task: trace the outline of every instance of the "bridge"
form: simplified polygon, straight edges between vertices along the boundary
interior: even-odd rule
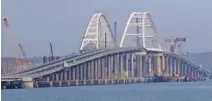
[[[166,78],[166,81],[172,81],[179,80],[186,77],[192,78],[192,80],[201,80],[209,75],[209,71],[203,68],[198,65],[193,63],[187,59],[177,55],[162,48],[161,42],[159,41],[155,26],[150,13],[146,12],[135,12],[131,13],[124,30],[120,45],[117,44],[114,38],[114,35],[108,22],[105,15],[99,11],[93,15],[88,25],[81,44],[80,51],[78,54],[71,56],[64,57],[42,65],[32,68],[28,68],[22,71],[8,75],[2,78],[2,82],[5,87],[11,83],[5,83],[7,82],[16,81],[21,79],[23,83],[25,88],[48,87],[65,86],[84,85],[107,84],[131,83],[151,81],[157,76]]]

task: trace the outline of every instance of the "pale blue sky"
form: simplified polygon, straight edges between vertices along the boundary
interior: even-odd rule
[[[118,24],[118,40],[119,42],[128,18],[131,12],[136,11],[146,11],[150,12],[155,23],[157,28],[158,35],[162,38],[167,38],[170,36],[182,36],[187,38],[187,42],[184,46],[184,51],[197,52],[212,51],[212,30],[212,0],[2,0],[2,17],[8,17],[10,23],[15,34],[17,44],[20,43],[22,44],[26,52],[29,57],[36,56],[49,55],[49,42],[52,42],[54,50],[55,55],[64,55],[69,53],[78,51],[80,46],[81,38],[85,31],[87,25],[92,15],[96,11],[100,11],[104,13],[111,24],[116,20]],[[5,27],[2,22],[2,56],[11,56],[14,54],[11,50],[11,46],[9,42],[8,35],[5,31]]]

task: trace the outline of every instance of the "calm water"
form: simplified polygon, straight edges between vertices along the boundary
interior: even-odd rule
[[[8,90],[2,90],[2,101],[212,101],[212,80],[209,80],[204,82],[184,83],[168,83],[146,84],[129,84],[117,85],[97,86],[93,86],[75,87],[71,87],[49,88],[28,89]]]

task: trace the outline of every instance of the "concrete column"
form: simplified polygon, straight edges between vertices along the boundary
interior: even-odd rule
[[[84,63],[83,70],[83,80],[86,80],[87,78],[87,71],[88,73],[87,68],[87,63],[88,62]]]
[[[129,78],[129,55],[130,54],[126,53],[126,60],[125,61],[126,65],[126,69],[125,74],[126,74],[126,78]]]
[[[63,71],[60,71],[59,74],[59,80],[62,81],[63,79]]]
[[[115,64],[116,66],[115,61],[115,56],[113,56],[115,55],[111,56],[111,78],[114,78],[115,74]]]
[[[108,78],[111,78],[111,71],[112,67],[111,69],[112,65],[111,67],[112,60],[111,62],[112,57],[110,56],[108,56]]]
[[[95,77],[93,78],[97,79],[98,77],[98,69],[97,71],[98,65],[98,59],[97,59],[93,61],[95,62],[95,64],[94,68],[95,72]]]
[[[79,80],[80,78],[80,66],[78,64],[76,67],[76,73],[75,71],[76,75],[76,80]]]
[[[101,79],[101,67],[102,69],[101,64],[101,58],[98,59],[98,64],[97,68],[98,74],[97,79]]]
[[[195,70],[192,66],[192,76],[194,79],[195,75]]]
[[[179,77],[180,75],[180,66],[178,58],[176,61],[176,73]]]
[[[183,72],[182,67],[183,67],[182,64],[183,66],[182,61],[179,65],[178,63],[179,67],[179,76],[182,77],[183,76],[182,73]]]
[[[167,56],[165,56],[165,64],[164,65],[166,69],[165,73],[166,71],[166,76],[169,76],[170,74],[169,70],[170,72],[169,67],[169,57]]]
[[[201,72],[197,71],[197,77],[200,77],[200,73]]]
[[[191,76],[192,76],[192,72],[190,64],[188,67],[188,75]]]
[[[135,70],[136,74],[135,72],[135,77],[139,77],[139,73],[140,69],[139,71],[140,67],[139,69],[139,63],[140,59],[139,61],[139,55],[136,55],[135,53],[135,62],[136,72]]]
[[[101,62],[102,67],[101,65],[101,72],[102,70],[101,74],[101,78],[104,79],[105,79],[105,66],[106,68],[105,63],[106,63],[105,60],[106,62],[106,57],[102,57],[104,58],[101,58],[102,64]]]
[[[93,81],[94,77],[94,60],[92,60],[91,63],[91,78]]]
[[[119,72],[119,68],[118,70],[119,66],[119,54],[115,55],[115,62],[114,73],[114,77],[117,78],[118,78]]]
[[[105,78],[108,78],[108,68],[109,64],[108,66],[109,61],[108,63],[109,57],[107,55],[105,58],[105,76],[104,74]]]
[[[171,61],[172,73],[171,75],[173,76],[175,73],[175,67],[174,58],[171,58]]]
[[[196,73],[195,75],[196,71],[195,73],[196,69],[194,67],[193,70],[193,76],[196,77]]]
[[[88,80],[91,80],[91,62],[89,60],[88,65],[87,69],[88,67],[87,71],[88,69]]]
[[[137,74],[136,77],[141,77],[142,73],[142,56],[140,55],[136,55],[136,64],[137,72],[136,70]]]
[[[64,81],[67,81],[68,77],[68,74],[66,69],[64,72]]]
[[[72,76],[73,72],[73,67],[71,67],[71,69],[70,67],[68,71],[69,75],[69,80],[73,80],[73,74]]]
[[[173,58],[169,57],[169,66],[168,64],[169,72],[169,76],[172,76],[173,72],[172,68],[173,70],[172,65],[172,59]]]
[[[142,65],[141,63],[142,69],[142,77],[146,77],[148,73],[147,65],[146,56],[147,55],[143,56],[142,57]]]
[[[161,67],[162,69],[161,64],[161,60],[160,56],[157,56],[157,74],[160,75],[161,75]]]
[[[52,74],[51,75],[51,81],[55,81],[55,73],[54,73]]]
[[[148,76],[151,76],[149,77],[153,76],[152,67],[152,56],[148,56]]]
[[[183,63],[182,67],[183,73],[182,72],[183,76],[184,78],[186,74],[186,70],[185,65],[187,64]]]
[[[183,72],[183,76],[184,78],[186,74],[186,70],[185,65],[187,64],[183,63],[182,68]]]
[[[134,60],[133,62],[134,58],[134,54],[132,52],[131,57],[131,77],[134,78]]]
[[[73,67],[72,70],[72,77],[73,79],[71,80],[76,80],[76,67]]]
[[[186,74],[187,76],[191,76],[189,74],[190,70],[189,69],[189,65],[187,63],[186,68],[186,72],[187,70]]]
[[[124,77],[124,73],[123,66],[124,68],[123,63],[123,54],[121,54],[120,57],[120,78],[123,78]]]
[[[50,81],[50,76],[45,76],[45,81]]]
[[[187,74],[187,64],[185,62],[184,67],[184,76],[188,75]]]
[[[139,73],[139,77],[142,77],[143,73],[143,68],[145,68],[141,65],[143,65],[143,56],[141,55],[139,55],[140,60],[139,67],[140,68]]]
[[[81,63],[79,66],[80,75],[79,80],[83,80],[83,65]]]
[[[163,75],[166,75],[167,73],[166,68],[165,64],[166,66],[165,62],[166,60],[165,56],[161,56],[161,64],[162,62],[161,66],[161,70],[163,70],[158,74],[162,75],[161,74]],[[164,71],[164,74],[163,73]]]
[[[174,74],[175,76],[177,73],[177,62],[175,58],[173,61]]]
[[[193,69],[190,65],[190,71],[191,77],[195,77],[193,75]]]
[[[183,69],[184,63],[182,61],[181,63],[180,67],[181,65],[180,70],[180,76],[183,77],[184,67]]]
[[[59,72],[55,73],[56,79],[56,81],[59,81],[59,73],[57,73]]]
[[[195,79],[197,77],[196,74],[196,70],[195,68],[193,72],[194,74]]]

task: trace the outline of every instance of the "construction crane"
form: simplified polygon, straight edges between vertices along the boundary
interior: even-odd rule
[[[176,74],[174,75],[177,77],[179,77],[180,71],[180,67],[182,55],[182,43],[185,42],[186,42],[186,38],[180,37],[175,38],[173,39],[174,38],[166,39],[165,38],[165,42],[168,42],[169,44],[169,48],[171,53],[174,53],[176,49],[177,46],[178,50],[178,55],[180,58],[178,62],[178,66],[177,70],[178,70]],[[165,68],[163,69],[162,67],[162,70],[163,76],[165,72],[167,72],[168,65],[168,61],[170,60],[168,60],[170,56],[170,54],[169,54],[167,59],[165,61]]]
[[[61,57],[56,56],[58,57],[55,57],[53,51],[52,44],[50,42],[50,56],[43,56],[43,64],[45,64],[45,63],[53,61],[55,59],[59,59]]]
[[[10,26],[7,18],[3,18],[3,20],[5,24],[7,33],[10,35],[11,44],[13,48],[14,49],[12,49],[14,54],[16,58],[16,65],[13,67],[17,67],[17,71],[19,72],[19,70],[18,66],[20,66],[20,61],[18,57],[17,50],[17,46],[16,46],[14,34]]]
[[[19,47],[21,51],[24,58],[24,64],[22,65],[26,65],[28,68],[31,63],[28,59],[26,54],[21,44],[19,44]]]

